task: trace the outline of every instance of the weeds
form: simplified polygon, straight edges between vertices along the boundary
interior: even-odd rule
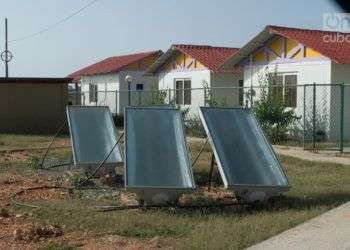
[[[41,247],[38,248],[38,250],[74,250],[78,249],[77,247],[62,243],[49,243],[48,245]]]
[[[32,170],[37,170],[41,169],[41,162],[39,157],[35,155],[31,156],[30,156],[27,163],[28,168]]]

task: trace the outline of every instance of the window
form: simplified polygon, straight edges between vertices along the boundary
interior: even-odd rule
[[[189,79],[176,79],[175,82],[175,98],[176,104],[181,105],[190,105],[191,103],[191,80]]]
[[[92,102],[96,102],[97,104],[98,98],[98,85],[96,84],[89,84],[89,101]]]
[[[286,75],[284,76],[285,80],[285,83],[284,81],[285,87],[285,101],[287,106],[290,107],[296,107],[297,105],[297,76],[295,75]]]
[[[243,80],[239,80],[239,105],[242,106],[244,105],[244,82]]]
[[[136,90],[142,91],[144,89],[144,85],[139,83],[137,84],[136,85]]]
[[[272,90],[272,96],[280,98],[286,103],[284,104],[288,107],[296,107],[297,105],[297,75],[295,74],[269,74]]]

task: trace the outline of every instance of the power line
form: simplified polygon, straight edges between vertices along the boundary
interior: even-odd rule
[[[25,40],[41,34],[50,30],[56,27],[62,23],[77,15],[86,9],[94,4],[100,0],[93,0],[78,10],[63,18],[58,21],[57,22],[50,25],[43,29],[31,34],[15,39],[8,41],[11,42],[16,42]]]

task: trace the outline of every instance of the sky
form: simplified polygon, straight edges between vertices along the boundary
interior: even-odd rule
[[[52,29],[39,35],[20,41],[10,41],[23,37],[41,30],[87,5],[92,0],[13,0],[9,1],[1,0],[0,39],[0,50],[4,49],[4,18],[8,17],[9,37],[9,49],[15,57],[9,64],[9,72],[12,77],[63,77],[83,67],[108,57],[113,56],[161,49],[165,51],[173,44],[198,44],[218,46],[238,47],[242,46],[251,39],[267,25],[273,25],[317,29],[322,29],[322,17],[325,12],[342,12],[331,0],[282,0],[278,1],[274,0],[99,0],[88,8]],[[0,62],[0,76],[4,75],[4,65]]]

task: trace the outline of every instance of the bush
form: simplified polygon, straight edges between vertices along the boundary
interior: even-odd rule
[[[277,142],[282,141],[286,139],[289,126],[293,124],[296,120],[301,119],[296,116],[294,110],[287,107],[281,96],[277,94],[274,94],[273,88],[275,88],[274,81],[274,77],[276,76],[276,72],[271,78],[267,72],[263,77],[259,77],[259,81],[261,89],[260,94],[260,99],[254,103],[253,110],[263,129],[272,142]]]
[[[228,106],[227,101],[227,97],[221,98],[221,101],[217,101],[215,98],[215,96],[212,89],[211,89],[206,81],[203,81],[202,87],[206,90],[205,93],[205,106],[212,107],[224,107]]]
[[[150,97],[147,101],[146,104],[150,106],[162,105],[166,105],[167,90],[159,90],[153,87],[152,88],[150,92]]]

